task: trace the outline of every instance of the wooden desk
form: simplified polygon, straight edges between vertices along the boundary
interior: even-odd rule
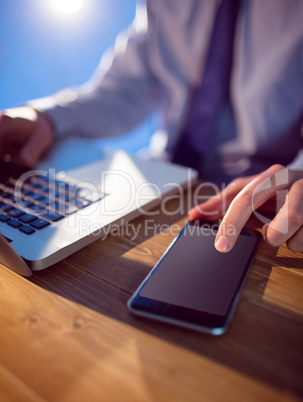
[[[183,223],[185,214],[176,213],[171,215],[160,214],[146,219],[140,218],[132,223],[141,231],[134,240],[132,233],[117,236],[117,232],[103,240],[99,240],[49,269],[35,273],[30,280],[18,276],[4,268],[0,268],[0,401],[8,401],[204,401],[286,401],[303,400],[303,255],[291,253],[283,245],[278,251],[262,243],[229,330],[225,335],[217,338],[132,316],[126,308],[126,302],[165,250],[173,237],[169,230],[157,235],[154,224],[174,225],[171,231],[176,233]],[[172,212],[176,205],[172,200],[169,205]]]

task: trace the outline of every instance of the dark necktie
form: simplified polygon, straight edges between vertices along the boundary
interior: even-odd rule
[[[223,105],[228,101],[230,76],[232,63],[234,35],[237,16],[240,0],[223,0],[218,10],[209,47],[207,60],[202,81],[200,86],[193,90],[192,103],[184,129],[181,134],[173,156],[173,162],[194,168],[198,170],[203,156],[208,148],[218,114]]]

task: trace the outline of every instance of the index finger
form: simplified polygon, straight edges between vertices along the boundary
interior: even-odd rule
[[[221,252],[227,252],[232,249],[241,231],[253,212],[271,198],[279,191],[289,188],[295,179],[290,171],[282,165],[274,165],[264,172],[262,173],[245,187],[234,199],[230,205],[218,230],[215,242],[216,249]]]

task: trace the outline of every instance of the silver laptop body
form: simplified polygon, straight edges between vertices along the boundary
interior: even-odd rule
[[[10,242],[9,253],[14,249],[30,269],[22,272],[27,276],[31,271],[43,269],[59,261],[99,238],[104,238],[114,229],[117,233],[117,229],[142,214],[146,214],[147,219],[152,219],[153,214],[158,214],[159,210],[150,211],[157,205],[162,205],[165,213],[166,197],[179,197],[182,203],[183,192],[197,179],[197,173],[193,170],[161,161],[141,160],[122,151],[113,151],[105,152],[95,146],[95,142],[76,139],[66,139],[58,144],[47,157],[35,170],[24,172],[17,178],[11,180],[9,192],[11,200],[7,200],[3,180],[0,184],[0,233]],[[1,257],[4,252],[0,251],[0,263],[7,264]],[[2,176],[7,174],[2,170]],[[3,240],[0,247],[4,247]],[[18,271],[11,265],[11,269]]]

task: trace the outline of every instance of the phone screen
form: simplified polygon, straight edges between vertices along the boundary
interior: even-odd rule
[[[150,313],[174,320],[179,320],[212,328],[222,328],[226,326],[233,303],[241,288],[249,270],[258,240],[258,235],[250,231],[243,231],[239,237],[233,249],[227,253],[220,253],[215,249],[214,244],[216,230],[209,226],[196,224],[187,224],[176,240],[170,247],[148,277],[142,284],[130,305],[131,308],[138,309],[142,312]]]

